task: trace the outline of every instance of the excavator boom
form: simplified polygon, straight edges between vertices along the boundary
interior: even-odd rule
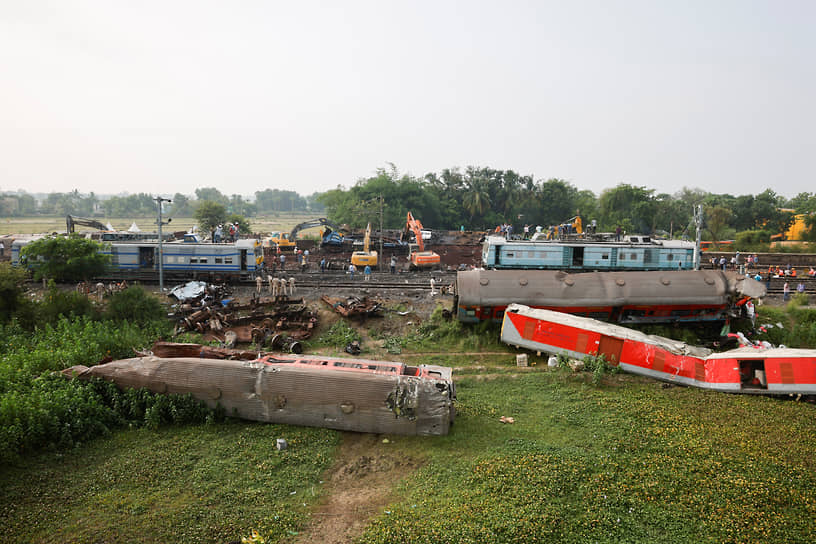
[[[99,230],[109,230],[106,225],[96,220],[92,219],[67,215],[66,220],[67,233],[70,234],[75,232],[75,225],[87,226],[95,228]]]
[[[410,211],[407,214],[407,218],[405,230],[413,233],[416,239],[416,250],[410,249],[410,268],[424,268],[437,267],[441,264],[441,259],[439,255],[432,251],[425,251],[422,233],[423,226],[421,222],[413,217]]]

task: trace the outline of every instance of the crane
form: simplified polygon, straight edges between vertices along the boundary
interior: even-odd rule
[[[92,219],[67,215],[66,220],[67,234],[75,233],[75,225],[79,225],[91,227],[101,230],[109,230],[107,226],[98,221]]]
[[[409,232],[413,233],[416,239],[416,243],[409,244],[409,250],[410,268],[415,269],[437,267],[440,265],[441,259],[439,255],[432,251],[425,251],[422,233],[423,226],[421,222],[413,217],[410,211],[407,214],[407,219],[404,234]]]
[[[364,251],[354,251],[351,258],[351,263],[357,266],[364,266],[368,265],[373,267],[377,265],[378,261],[378,253],[375,251],[370,251],[370,236],[371,226],[369,222],[366,229],[364,240]]]
[[[317,218],[300,223],[295,226],[289,234],[289,239],[294,245],[297,233],[302,230],[314,227],[324,227],[321,231],[321,245],[342,245],[344,237],[340,231],[340,227],[325,218]]]

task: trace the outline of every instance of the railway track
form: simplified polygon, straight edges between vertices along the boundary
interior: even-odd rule
[[[365,289],[378,290],[431,290],[431,279],[434,278],[434,289],[439,290],[454,283],[456,279],[456,272],[441,271],[431,272],[405,272],[393,275],[389,273],[373,273],[369,281],[365,281],[363,274],[357,272],[353,279],[347,274],[339,271],[313,272],[297,272],[288,269],[285,273],[278,272],[269,275],[279,278],[294,278],[297,286],[305,288]],[[97,279],[103,282],[118,282],[124,279],[131,283],[136,282],[153,285],[158,283],[158,278],[153,274],[137,274],[128,274],[125,278],[120,275],[110,275]],[[214,283],[221,283],[218,278],[196,277],[179,278],[170,276],[164,278],[165,287],[174,287],[180,284],[195,280],[208,281]],[[255,286],[256,282],[251,278],[230,281],[234,285],[239,285],[244,287]],[[265,280],[264,285],[264,291],[269,287]]]

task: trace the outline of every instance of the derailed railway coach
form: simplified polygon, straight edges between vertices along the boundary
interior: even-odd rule
[[[253,239],[240,239],[233,243],[204,243],[166,242],[162,244],[162,272],[166,279],[210,279],[219,281],[245,279],[251,278],[262,272],[264,265],[263,251],[260,241]],[[159,270],[159,241],[140,241],[138,242],[118,242],[106,243],[101,246],[100,252],[111,256],[110,268],[107,275],[116,279],[151,281],[158,278]],[[15,241],[12,251],[12,265],[20,265],[20,250],[28,241]]]
[[[580,359],[586,355],[603,356],[608,363],[620,367],[623,371],[673,383],[726,392],[769,395],[816,395],[816,350],[765,347],[757,345],[745,345],[737,349],[716,353],[708,349],[610,324],[590,319],[547,310],[533,309],[523,305],[511,305],[505,313],[501,334],[502,341],[510,345],[534,351]]]
[[[645,236],[625,236],[620,242],[602,235],[591,237],[568,237],[562,240],[538,239],[539,232],[530,240],[507,239],[502,236],[488,236],[483,243],[482,254],[482,267],[490,269],[530,269],[586,271],[631,271],[692,269],[695,247],[692,242],[677,240],[660,240]]]
[[[520,270],[472,270],[458,272],[455,288],[455,308],[459,321],[473,323],[488,320],[501,322],[507,306],[514,302],[535,308],[548,309],[621,324],[637,324],[721,321],[746,314],[751,299],[765,297],[765,285],[734,272],[720,270],[647,272],[593,272],[572,274],[562,271]]]

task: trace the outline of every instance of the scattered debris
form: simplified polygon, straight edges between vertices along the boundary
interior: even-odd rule
[[[506,424],[513,424],[515,421],[513,417],[503,416],[502,415],[499,419],[500,422]]]
[[[382,308],[382,304],[378,301],[370,300],[366,297],[349,297],[345,299],[333,298],[324,295],[320,298],[338,313],[346,317],[353,317],[357,316],[370,317],[378,314]]]
[[[351,342],[345,347],[344,351],[352,355],[358,355],[361,353],[362,349],[360,345],[359,341],[356,340]]]
[[[225,347],[232,348],[237,343],[253,343],[258,346],[267,346],[275,349],[286,350],[296,353],[302,353],[301,341],[310,337],[317,323],[317,316],[308,310],[304,299],[293,299],[280,294],[270,297],[255,296],[246,303],[217,297],[227,292],[205,285],[203,292],[200,285],[181,292],[181,296],[195,293],[195,297],[177,306],[174,316],[177,320],[175,335],[189,330],[201,333],[206,341],[220,341]]]

